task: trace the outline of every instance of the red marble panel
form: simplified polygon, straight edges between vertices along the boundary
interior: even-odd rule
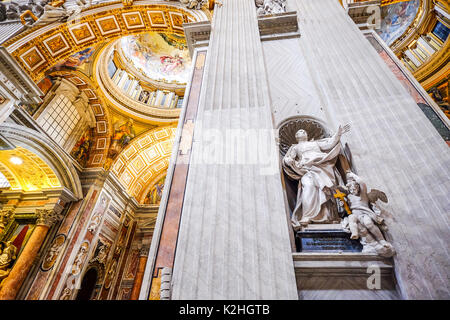
[[[55,278],[53,281],[52,286],[47,296],[46,300],[57,299],[54,296],[57,286],[63,275],[63,271],[64,271],[70,256],[75,245],[77,241],[79,235],[83,228],[84,224],[90,213],[95,203],[98,194],[98,190],[94,190],[91,196],[88,201],[88,203],[77,226],[77,229],[67,249],[66,249],[64,258],[59,268]]]
[[[186,184],[189,168],[190,148],[184,156],[179,153],[173,176],[167,205],[155,264],[153,272],[153,280],[158,274],[158,269],[165,267],[173,267],[182,209]],[[195,124],[196,115],[197,113],[203,75],[206,52],[198,53],[187,104],[184,122],[191,121]]]

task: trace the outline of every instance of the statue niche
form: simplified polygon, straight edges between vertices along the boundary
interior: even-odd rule
[[[347,144],[343,149],[340,140],[342,135],[350,130],[350,125],[340,126],[332,136],[317,121],[306,119],[297,119],[286,122],[279,130],[280,144],[280,151],[282,158],[282,165],[285,176],[286,192],[290,209],[292,226],[296,234],[297,251],[352,251],[368,253],[375,253],[381,256],[390,257],[396,253],[393,246],[385,240],[382,230],[386,230],[381,212],[375,204],[378,199],[387,203],[387,196],[382,192],[375,189],[369,192],[363,180],[355,174],[351,162],[351,155]]]
[[[318,122],[311,120],[299,119],[288,122],[280,130],[280,149],[283,156],[282,165],[285,173],[291,180],[296,182],[297,186],[295,206],[292,210],[291,219],[294,230],[300,230],[302,226],[306,226],[311,223],[339,223],[340,221],[333,196],[333,187],[343,182],[341,174],[336,167],[336,162],[341,152],[340,136],[349,130],[349,126],[340,127],[334,135],[330,136]]]

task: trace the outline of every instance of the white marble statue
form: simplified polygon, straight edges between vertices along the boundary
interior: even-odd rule
[[[282,13],[286,12],[286,0],[255,0],[255,4],[257,8],[257,13],[259,16],[264,15]]]
[[[381,232],[380,227],[385,229],[384,220],[381,216],[381,211],[374,203],[379,199],[387,203],[387,196],[382,192],[375,189],[368,193],[366,185],[361,178],[351,172],[347,172],[347,188],[349,193],[347,196],[351,214],[342,221],[342,225],[344,229],[351,232],[351,239],[356,239],[361,238],[361,243],[363,246],[363,252],[373,252],[385,257],[390,257],[396,253],[391,243],[387,242]]]
[[[191,9],[201,9],[202,6],[205,1],[206,0],[179,0],[181,4],[183,4],[186,8]]]
[[[343,127],[339,127],[337,131],[332,137],[322,139],[315,141],[308,141],[307,133],[303,130],[298,130],[295,136],[298,143],[291,146],[284,157],[282,162],[284,170],[292,179],[299,180],[296,205],[291,220],[295,230],[312,222],[317,223],[332,223],[341,220],[328,204],[331,197],[331,192],[330,188],[337,185],[335,173],[335,163],[341,149],[340,140],[341,136],[351,128],[348,124]]]
[[[67,9],[65,3],[61,5],[57,4],[53,5],[52,1],[45,5],[43,9],[43,14],[35,22],[30,25],[27,24],[26,26],[35,26],[46,25],[55,22],[70,22],[78,18],[82,10],[87,8],[92,5],[92,0],[77,0],[76,2],[77,6],[72,9]]]

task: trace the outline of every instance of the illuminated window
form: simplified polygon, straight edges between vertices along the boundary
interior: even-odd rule
[[[44,114],[39,118],[38,123],[46,132],[51,138],[61,146],[68,140],[71,134],[79,122],[81,118],[75,107],[67,97],[59,94],[47,107]]]
[[[0,188],[8,188],[12,186],[10,184],[4,175],[0,172]]]
[[[447,38],[450,31],[450,29],[445,26],[445,25],[438,21],[432,32],[435,35],[441,40],[444,42],[445,42]]]

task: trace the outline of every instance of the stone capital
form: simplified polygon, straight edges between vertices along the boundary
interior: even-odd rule
[[[149,253],[149,246],[144,245],[139,251],[139,257],[147,257]]]
[[[50,228],[54,223],[60,220],[61,220],[61,215],[57,214],[53,209],[36,209],[36,213],[37,217],[36,225],[41,225],[46,226]]]

